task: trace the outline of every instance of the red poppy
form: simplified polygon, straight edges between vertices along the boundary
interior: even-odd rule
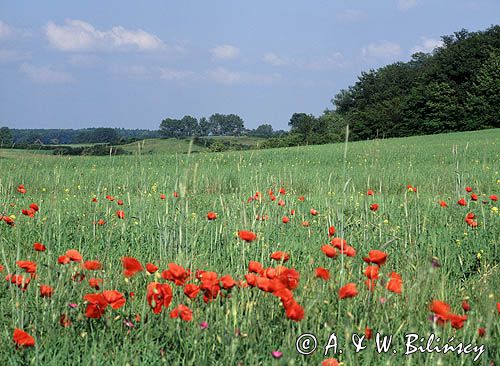
[[[91,260],[93,261],[85,261],[83,264],[83,268],[87,270],[98,270],[102,269],[102,265],[100,261],[96,260]]]
[[[336,230],[334,226],[330,226],[328,229],[328,236],[331,237],[335,234]]]
[[[321,366],[339,366],[340,364],[336,359],[332,358],[329,358],[322,361]]]
[[[116,213],[117,217],[121,219],[124,219],[125,215],[123,210],[117,210]]]
[[[378,266],[382,266],[386,262],[387,258],[387,253],[384,252],[379,250],[370,250],[369,253],[368,257],[363,257],[363,260],[367,263],[374,263],[378,265]]]
[[[387,289],[392,292],[400,294],[402,290],[402,286],[403,282],[400,275],[393,271],[390,275],[390,279],[387,285]]]
[[[476,194],[472,193],[470,197],[472,201],[476,201],[478,200],[478,196]]]
[[[35,273],[37,268],[37,266],[35,262],[29,261],[16,261],[16,263],[20,268],[25,270],[28,273]]]
[[[367,191],[367,195],[370,196],[374,196],[374,191],[370,189]]]
[[[108,303],[106,299],[102,293],[95,294],[88,294],[83,297],[88,302],[86,310],[86,318],[92,318],[97,319],[101,318],[104,313]]]
[[[114,197],[110,195],[106,195],[106,199],[108,199],[110,201],[114,201]]]
[[[278,205],[281,207],[284,207],[285,205],[285,201],[281,199],[278,201]]]
[[[327,281],[330,279],[330,274],[328,270],[324,268],[320,267],[319,267],[315,269],[315,276],[324,280]]]
[[[328,245],[323,245],[321,248],[321,250],[326,256],[330,258],[334,258],[337,257],[338,254],[336,250],[332,246]]]
[[[466,312],[470,311],[471,308],[469,304],[465,299],[463,302],[462,300],[462,309]]]
[[[140,262],[136,259],[132,257],[124,257],[120,260],[122,260],[122,264],[124,269],[123,273],[126,277],[130,277],[134,275],[138,272],[143,271],[143,268]]]
[[[295,215],[295,209],[291,209],[293,210],[290,210],[290,214],[291,216]]]
[[[90,287],[91,287],[97,290],[100,290],[101,285],[102,287],[103,279],[99,278],[90,278],[88,281]]]
[[[173,282],[177,285],[179,286],[183,286],[189,275],[188,271],[187,271],[181,266],[174,263],[169,263],[168,265],[169,269],[162,272],[162,278]]]
[[[248,273],[249,272],[260,273],[263,271],[263,267],[261,263],[259,262],[253,261],[249,261]]]
[[[283,304],[285,308],[287,318],[297,322],[303,319],[305,314],[303,307],[299,304],[298,304],[293,298]]]
[[[25,194],[27,192],[24,185],[22,184],[21,184],[17,187],[17,191],[22,194]]]
[[[147,263],[146,266],[146,270],[150,273],[154,273],[158,270],[158,266],[155,265],[151,263]]]
[[[123,205],[123,201],[122,200],[118,200],[117,203],[119,205]]]
[[[304,227],[309,227],[310,225],[309,221],[305,220],[307,221],[303,221],[301,225]]]
[[[471,191],[472,193],[472,188],[468,186],[465,188],[466,192],[470,193]]]
[[[364,273],[367,278],[371,280],[377,279],[378,277],[379,266],[367,266],[365,269]]]
[[[4,266],[0,264],[0,271],[1,273],[4,269]]]
[[[170,314],[170,318],[180,318],[185,321],[191,321],[192,319],[192,310],[188,307],[182,304],[179,304]]]
[[[284,216],[282,219],[282,223],[287,224],[290,220],[288,217]]]
[[[368,340],[372,338],[372,329],[368,327],[365,327],[365,338]]]
[[[175,192],[174,190],[173,195],[175,198],[178,198],[179,196],[178,192]]]
[[[238,232],[238,234],[239,238],[247,242],[251,242],[255,240],[256,240],[257,237],[255,233],[251,231],[242,230]]]
[[[299,195],[298,200],[303,202],[305,199],[305,197],[304,196],[300,196]]]
[[[166,199],[166,195],[164,194],[160,194],[160,199],[165,200]]]
[[[15,328],[13,335],[13,341],[19,346],[30,347],[35,345],[35,341],[33,337],[19,328]]]
[[[340,299],[342,299],[354,297],[358,294],[358,291],[355,283],[349,283],[339,289],[339,295]]]
[[[93,197],[92,200],[92,202],[97,203],[95,202],[99,202],[98,201],[96,197]]]
[[[314,216],[316,216],[318,213],[318,211],[313,208],[310,209],[310,214]]]
[[[74,249],[70,249],[66,251],[66,255],[71,261],[76,262],[81,262],[83,258],[82,257],[80,253],[76,250]]]
[[[374,212],[378,210],[379,206],[379,205],[375,203],[370,205],[370,210]]]
[[[54,289],[51,287],[47,285],[41,285],[40,288],[40,296],[42,297],[46,297],[50,298],[53,294],[54,293]]]
[[[220,282],[223,288],[227,290],[228,290],[235,286],[236,284],[236,283],[233,278],[229,275],[225,275],[220,278]]]
[[[466,206],[467,204],[465,199],[463,198],[461,199],[457,202],[457,203],[462,206]]]
[[[217,218],[217,214],[214,212],[210,211],[209,213],[208,211],[207,218],[209,220],[215,220]]]
[[[68,327],[71,326],[72,323],[70,317],[66,314],[61,314],[59,321],[60,325],[64,327]]]
[[[500,316],[500,302],[497,302],[496,304],[497,310]]]
[[[280,188],[279,191],[279,192],[281,195],[285,195],[286,193],[285,189],[284,188]]]
[[[126,302],[126,300],[124,294],[116,290],[109,290],[103,292],[103,295],[109,305],[114,309],[118,309],[124,306]]]
[[[186,284],[184,288],[184,294],[191,299],[195,299],[200,291],[200,289],[197,285],[193,284]]]
[[[36,212],[39,211],[39,206],[35,203],[31,203],[29,207]]]
[[[443,207],[448,207],[447,203],[446,202],[441,200],[442,201],[439,201],[440,206]]]
[[[496,195],[491,195],[489,196],[490,200],[495,201],[495,202],[498,201],[498,196]]]
[[[42,243],[35,242],[33,246],[33,247],[35,251],[39,251],[42,252],[46,250],[46,249],[45,245],[41,244]]]
[[[36,212],[32,209],[27,209],[29,210],[23,209],[22,208],[22,213],[23,215],[28,216],[32,218],[34,217]]]
[[[58,263],[61,264],[66,264],[70,262],[71,261],[69,257],[67,255],[63,255],[58,257]]]
[[[289,254],[288,254],[285,252],[279,251],[273,252],[270,256],[271,259],[279,261],[287,262],[290,258]]]
[[[147,287],[147,296],[146,296],[148,303],[153,310],[154,313],[157,314],[161,312],[163,307],[168,308],[171,302],[172,298],[172,290],[168,284],[162,284],[155,282],[151,282]]]
[[[12,227],[16,226],[15,225],[15,220],[8,216],[2,216],[3,221],[8,225]]]
[[[485,328],[478,328],[478,333],[479,337],[484,337],[486,333],[486,332]]]

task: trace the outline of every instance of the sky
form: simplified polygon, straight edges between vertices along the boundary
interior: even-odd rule
[[[290,0],[134,1],[122,0],[50,1],[1,0],[0,5],[0,125],[15,128],[68,128],[107,127],[157,129],[162,119],[191,115],[198,118],[216,113],[235,113],[242,117],[248,129],[264,123],[272,124],[275,129],[287,129],[291,115],[297,111],[317,115],[333,107],[331,100],[335,94],[353,84],[361,73],[397,61],[409,61],[414,51],[430,52],[441,44],[441,37],[463,29],[476,32],[499,22],[500,0]]]

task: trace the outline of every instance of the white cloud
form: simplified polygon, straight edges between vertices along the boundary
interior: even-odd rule
[[[214,58],[219,59],[234,59],[238,57],[240,53],[240,49],[236,47],[231,45],[218,45],[210,50]]]
[[[387,41],[383,41],[376,43],[371,43],[367,46],[363,47],[361,51],[363,57],[370,58],[392,58],[396,57],[400,55],[402,51],[400,45],[396,43]]]
[[[419,0],[398,0],[398,8],[401,10],[407,10],[415,6],[419,3]]]
[[[206,72],[206,77],[209,80],[219,84],[232,85],[268,85],[273,83],[281,79],[281,75],[277,74],[268,75],[245,72],[236,71],[232,71],[225,68],[220,67]]]
[[[72,75],[67,72],[63,71],[57,71],[47,66],[37,67],[27,63],[23,63],[20,67],[21,72],[22,72],[31,80],[36,83],[47,84],[64,84],[76,82]]]
[[[177,70],[164,68],[160,68],[160,78],[164,80],[171,81],[188,81],[192,80],[197,79],[199,78],[197,74],[196,73],[192,71],[182,70]]]
[[[274,53],[270,52],[265,54],[263,60],[267,63],[273,66],[284,66],[290,64],[290,60],[285,59],[279,56]]]
[[[161,39],[154,35],[146,32],[140,29],[136,30],[130,30],[120,26],[116,26],[107,31],[101,31],[96,29],[89,23],[79,20],[66,20],[64,25],[58,25],[52,22],[47,23],[45,30],[46,35],[52,47],[62,51],[87,51],[102,50],[106,51],[115,50],[130,50],[149,51],[167,48]]]
[[[364,12],[350,9],[350,10],[343,11],[336,14],[336,18],[338,21],[347,23],[351,22],[355,22],[361,20],[365,18],[367,14]]]
[[[13,32],[12,28],[2,21],[0,19],[0,40],[9,38],[13,33]]]
[[[437,47],[441,47],[443,44],[442,40],[439,40],[431,38],[422,37],[421,39],[421,43],[412,48],[411,51],[412,54],[419,52],[421,52],[428,53],[432,51]]]

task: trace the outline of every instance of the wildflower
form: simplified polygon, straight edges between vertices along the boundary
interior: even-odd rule
[[[214,212],[210,211],[209,213],[208,211],[207,218],[209,220],[215,220],[217,218],[217,214]]]
[[[42,252],[46,250],[46,249],[45,245],[41,244],[42,243],[35,242],[33,246],[33,247],[35,251],[39,251]]]
[[[320,267],[319,267],[315,269],[315,276],[324,280],[327,281],[330,279],[330,274],[328,270],[324,268]]]
[[[340,299],[350,298],[351,297],[355,297],[358,293],[355,283],[349,283],[339,289],[339,295]]]
[[[18,346],[30,347],[35,345],[35,341],[33,337],[19,328],[15,328],[13,336],[13,340],[16,344]]]
[[[124,272],[123,272],[126,277],[130,277],[137,273],[138,272],[143,271],[143,268],[140,262],[136,259],[132,257],[123,257],[122,259],[122,263],[124,270]]]
[[[180,318],[185,321],[191,321],[192,319],[192,310],[188,307],[182,304],[180,304],[170,313],[170,317],[173,318]]]
[[[256,240],[257,237],[256,234],[251,231],[242,230],[238,232],[238,234],[239,238],[247,242],[251,242],[255,240]]]

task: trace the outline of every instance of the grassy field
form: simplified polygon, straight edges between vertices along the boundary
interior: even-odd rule
[[[137,154],[184,154],[190,152],[195,153],[209,150],[206,147],[194,144],[191,145],[191,139],[176,139],[172,138],[170,139],[148,139],[124,145],[118,146],[125,150]],[[239,137],[227,136],[210,137],[216,140],[251,146],[257,146],[266,139],[263,138],[244,136]]]
[[[0,261],[3,277],[14,273],[32,279],[23,292],[23,282],[0,281],[0,365],[310,365],[318,365],[331,357],[346,365],[488,365],[500,363],[500,232],[498,204],[489,195],[500,195],[500,129],[485,131],[294,148],[206,154],[178,155],[159,154],[104,157],[63,157],[31,154],[20,151],[0,151],[0,214],[13,220],[16,226],[0,222]],[[416,333],[426,339],[433,332],[443,340],[437,344],[465,342],[486,347],[476,363],[473,354],[415,353],[405,356],[405,333]],[[370,292],[365,284],[365,260],[373,249],[387,253],[386,263],[378,262],[378,279]],[[123,272],[122,257],[135,257],[144,268],[148,262],[160,267],[152,274],[145,270],[128,277]],[[303,332],[316,335],[318,349],[307,357],[296,352],[296,340]],[[337,246],[335,258],[327,257],[321,249],[325,244],[330,252],[332,238],[344,238],[357,254],[348,257]],[[162,304],[155,281],[172,288],[172,302],[157,315],[152,310]],[[12,339],[16,327],[35,337],[34,347],[16,346]],[[386,354],[376,352],[376,333],[393,336],[393,346]],[[369,327],[373,338],[364,341],[366,349],[357,352],[350,339],[353,333],[364,335]],[[192,321],[169,316],[180,303],[192,309]],[[433,300],[442,300],[452,307],[438,317],[429,310]],[[335,331],[341,352],[324,354],[329,335]],[[99,260],[103,269],[87,270],[70,249],[78,250],[84,261]],[[339,290],[348,283],[357,285],[355,297],[339,298]],[[256,277],[249,275],[249,261],[259,261],[266,270]],[[36,273],[28,274],[15,261],[36,262]],[[183,282],[201,290],[194,300],[185,295]],[[237,237],[240,230],[253,231],[257,238],[249,243]],[[286,264],[269,258],[278,250],[290,255]],[[40,207],[32,218],[21,213],[34,202]],[[317,279],[316,268],[329,270],[330,280]],[[218,282],[223,275],[230,275],[238,284],[228,291],[228,278]],[[51,297],[41,297],[42,284],[54,289]],[[183,273],[170,262],[191,270],[191,274],[184,282]],[[103,279],[98,290],[89,285],[92,278]],[[477,228],[463,220],[472,211]],[[35,241],[47,246],[44,252],[33,250]],[[208,211],[217,213],[216,220],[207,220]],[[465,299],[471,307],[467,314],[461,305]],[[466,314],[468,319],[456,322],[456,317]],[[330,225],[337,231],[329,238]],[[281,286],[273,295],[268,289]],[[105,295],[85,296],[113,290]],[[456,204],[463,197],[467,206]],[[22,183],[27,192],[17,192]],[[449,207],[441,207],[438,201],[445,201]],[[97,312],[101,318],[88,318]]]

